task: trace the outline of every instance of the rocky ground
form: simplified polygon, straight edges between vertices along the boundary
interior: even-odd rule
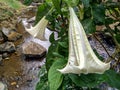
[[[30,37],[30,36],[25,30],[24,26],[22,22],[24,22],[24,18],[25,19],[31,20],[28,18],[31,18],[36,15],[35,14],[36,8],[26,7],[21,13],[19,10],[19,13],[14,9],[2,3],[0,3],[1,7],[0,8],[0,90],[7,90],[3,88],[8,88],[8,90],[29,90],[34,90],[36,84],[39,79],[37,76],[40,68],[44,63],[45,60],[43,59],[46,53],[46,48],[44,48],[38,41],[40,40],[37,40],[37,41]]]

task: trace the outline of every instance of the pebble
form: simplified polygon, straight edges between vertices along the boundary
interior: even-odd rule
[[[16,88],[19,88],[19,85],[16,85]]]
[[[18,84],[16,82],[12,82],[11,85],[12,86]]]

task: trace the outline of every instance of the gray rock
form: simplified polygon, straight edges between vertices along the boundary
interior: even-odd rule
[[[0,65],[2,63],[2,59],[3,59],[1,54],[0,57]]]
[[[8,57],[8,53],[4,52],[6,53],[3,53],[2,56],[3,58],[7,58]]]
[[[42,46],[39,44],[32,41],[28,42],[27,41],[24,45],[23,43],[22,49],[22,53],[24,57],[25,55],[25,58],[29,58],[33,59],[38,58],[43,58],[41,57],[45,56],[46,52],[46,49]]]
[[[12,29],[13,30],[6,28],[3,27],[2,30],[3,34],[7,37],[9,41],[15,41],[21,38],[23,36],[21,34],[16,32],[16,31]]]
[[[16,49],[14,43],[10,42],[6,42],[2,44],[0,44],[0,53],[8,52],[9,53],[16,51]]]
[[[6,85],[1,82],[0,83],[0,90],[8,90]]]

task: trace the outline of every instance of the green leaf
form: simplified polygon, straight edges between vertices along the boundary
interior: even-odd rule
[[[52,2],[59,14],[60,12],[61,14],[61,9],[60,2],[61,4],[60,0],[52,0]]]
[[[40,80],[36,85],[36,89],[34,90],[49,90],[48,87],[49,89],[48,84],[47,74],[46,70],[45,65],[41,67],[40,71],[38,77],[39,75]]]
[[[47,3],[51,5],[52,5],[52,0],[45,0],[46,2]]]
[[[68,46],[67,42],[58,42],[58,44],[64,48],[67,48]]]
[[[56,69],[60,69],[63,68],[64,64],[65,66],[66,60],[64,58],[63,59],[59,59],[54,62],[50,69],[48,73],[48,80],[50,84],[50,90],[57,90],[60,86],[62,82],[63,78],[63,75]]]
[[[85,7],[89,7],[90,5],[89,6],[90,0],[81,0],[83,4]]]
[[[59,43],[58,45],[57,41],[56,40],[53,44],[53,41],[48,50],[48,52],[46,58],[46,66],[47,72],[49,70],[52,64],[56,59],[56,58],[53,54],[53,52],[58,52]]]
[[[77,6],[77,5],[79,2],[79,0],[64,0],[68,5],[74,7],[72,6]]]
[[[30,5],[33,1],[34,0],[24,0],[23,4],[24,3],[26,5]]]
[[[90,33],[94,33],[96,30],[95,25],[92,19],[85,19],[82,23],[86,33],[89,34]]]
[[[64,57],[57,52],[53,52],[53,55],[56,57],[62,58]]]
[[[96,49],[93,49],[93,50],[95,54],[99,59],[103,61],[105,59],[101,56],[100,56]]]
[[[105,19],[105,25],[108,25],[114,23],[114,20],[112,18],[108,17]]]
[[[50,35],[49,41],[51,42],[51,43],[55,41],[54,32]]]
[[[41,4],[38,8],[36,17],[36,21],[35,24],[37,24],[41,18],[47,14],[51,8],[50,7],[47,3],[45,3]]]
[[[105,10],[104,6],[99,4],[100,5],[92,5],[92,15],[94,19],[95,22],[98,23],[103,23],[104,25],[105,21]]]
[[[36,88],[35,90],[49,90],[49,87],[47,86],[48,82],[46,81],[41,81],[37,83]]]
[[[120,34],[116,34],[115,38],[116,38],[117,41],[120,45]]]
[[[83,87],[87,87],[92,88],[98,85],[106,80],[106,77],[102,76],[104,75],[94,74],[90,74],[84,75],[86,74],[77,75],[73,74],[69,74],[69,76],[74,83],[78,86]]]
[[[106,82],[112,87],[119,89],[120,89],[120,74],[115,72],[116,71],[110,70],[105,73],[106,74],[108,78]]]

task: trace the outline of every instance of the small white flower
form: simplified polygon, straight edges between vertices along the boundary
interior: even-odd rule
[[[108,70],[110,67],[110,63],[105,63],[99,60],[93,51],[90,45],[84,30],[81,23],[80,22],[75,13],[72,7],[69,7],[70,12],[70,16],[69,33],[69,53],[68,62],[66,66],[64,68],[59,70],[61,73],[70,73],[79,74],[83,73],[85,74],[92,73],[96,73],[100,74],[104,73],[104,71]]]
[[[34,37],[39,38],[41,40],[46,40],[45,35],[44,37],[45,31],[46,26],[47,28],[48,20],[47,21],[45,15],[36,25],[36,26],[29,28],[31,29],[27,29],[25,30],[29,33]]]

